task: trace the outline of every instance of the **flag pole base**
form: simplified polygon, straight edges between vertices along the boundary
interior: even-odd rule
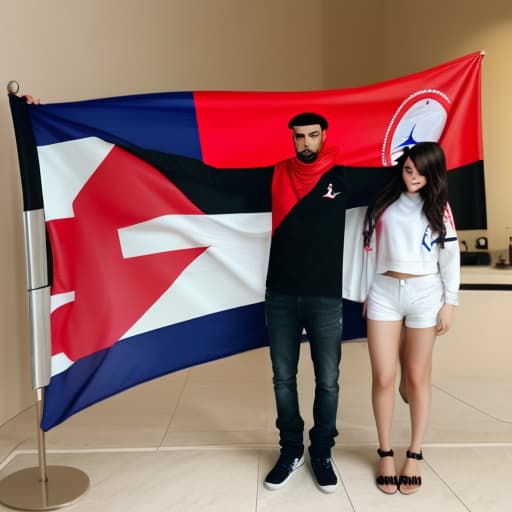
[[[0,503],[10,508],[18,510],[28,510],[41,511],[59,509],[73,504],[89,489],[89,477],[82,471],[75,468],[64,466],[48,466],[47,471],[47,481],[43,482],[40,478],[40,467],[27,468],[13,473],[0,481]]]

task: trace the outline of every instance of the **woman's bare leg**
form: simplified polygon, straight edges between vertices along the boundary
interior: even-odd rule
[[[402,321],[382,321],[368,320],[368,345],[372,369],[372,402],[380,449],[386,451],[391,449],[390,441],[392,420],[394,411],[394,401],[400,337]],[[393,457],[382,457],[379,462],[378,475],[389,476],[397,475]],[[396,490],[396,485],[389,484],[378,486],[385,492],[391,493]]]
[[[411,428],[411,440],[409,450],[420,454],[431,408],[431,384],[432,356],[436,335],[435,327],[422,329],[406,328],[404,352],[405,374],[407,386],[407,396],[410,410]],[[418,460],[407,458],[401,472],[405,476],[420,476],[420,468]],[[401,485],[400,490],[404,495],[418,490],[419,485]]]

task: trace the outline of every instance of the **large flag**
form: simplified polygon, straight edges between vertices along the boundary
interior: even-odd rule
[[[264,287],[271,228],[269,192],[248,195],[197,178],[194,163],[198,161],[236,173],[265,173],[267,168],[294,153],[287,126],[289,118],[301,111],[316,111],[329,119],[328,144],[340,147],[338,164],[362,167],[392,166],[404,147],[425,140],[439,140],[447,155],[451,204],[458,229],[486,228],[480,108],[480,78],[481,56],[480,51],[426,71],[362,88],[307,92],[187,92],[151,94],[42,105],[28,105],[15,95],[10,97],[17,140],[26,211],[43,208],[51,248],[51,290],[52,376],[46,391],[42,428],[48,430],[83,408],[141,382],[184,368],[267,344],[263,310]],[[364,326],[350,286],[358,281],[352,259],[362,242],[360,233],[355,229],[346,237],[344,339],[361,337]],[[190,157],[190,176],[177,179],[141,158],[145,151]]]

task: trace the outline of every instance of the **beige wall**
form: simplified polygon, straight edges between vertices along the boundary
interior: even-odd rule
[[[385,37],[385,29],[382,25],[382,13],[385,7],[385,2],[381,0],[360,0],[354,1],[326,0],[325,51],[326,63],[325,88],[338,88],[355,87],[373,83],[381,80],[381,42]]]
[[[511,63],[512,41],[512,2],[508,0],[431,0],[427,3],[416,0],[380,0],[380,4],[393,5],[393,10],[387,9],[382,12],[382,25],[386,35],[380,43],[382,64],[379,70],[380,79],[386,79],[427,68],[451,59],[479,50],[486,51],[482,69],[482,112],[488,224],[488,231],[460,232],[461,238],[467,240],[470,248],[474,248],[474,239],[480,235],[488,235],[491,249],[500,250],[507,256],[504,250],[512,233],[512,175],[510,163],[510,128],[512,124],[512,67]]]
[[[486,49],[483,78],[483,110],[490,240],[494,249],[505,244],[505,226],[512,225],[512,203],[509,199],[512,177],[508,164],[507,139],[512,114],[510,50],[512,46],[512,3],[508,0],[430,0],[429,4],[416,0],[241,0],[0,0],[0,88],[13,78],[19,81],[24,92],[33,92],[49,102],[158,91],[201,89],[300,90],[357,86],[420,70],[479,49]],[[22,211],[16,154],[6,96],[0,100],[0,235],[2,242],[0,253],[0,424],[31,404],[27,319],[21,216]]]

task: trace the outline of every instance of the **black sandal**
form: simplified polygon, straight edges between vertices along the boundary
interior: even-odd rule
[[[422,484],[422,476],[412,476],[400,475],[398,482],[398,488],[401,494],[406,495],[412,494],[419,490],[419,489]],[[423,456],[421,451],[418,453],[407,450],[406,457],[410,459],[414,459],[419,461],[423,460]],[[402,485],[407,486],[416,486],[416,488],[409,492],[403,492],[400,488]]]
[[[376,478],[376,482],[378,489],[382,492],[386,494],[395,494],[398,489],[398,479],[396,475],[391,476],[379,475]],[[393,457],[394,453],[392,449],[388,451],[384,451],[379,448],[377,451],[378,454],[381,458],[386,457]],[[388,491],[384,490],[381,486],[387,486],[389,485],[393,485],[397,487],[392,491]]]

